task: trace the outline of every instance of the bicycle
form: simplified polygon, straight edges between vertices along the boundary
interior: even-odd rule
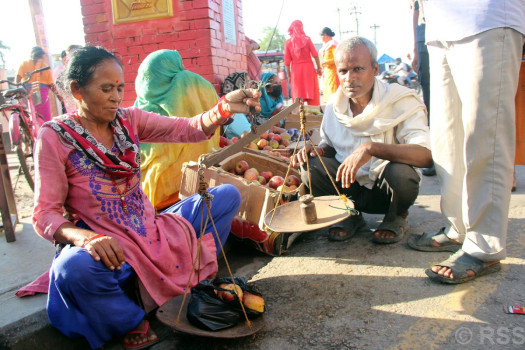
[[[45,120],[37,113],[33,103],[28,97],[33,93],[33,89],[29,90],[23,85],[30,80],[32,75],[51,68],[47,66],[28,73],[26,80],[19,83],[6,80],[0,80],[0,84],[5,83],[9,85],[15,86],[15,88],[2,91],[2,94],[6,101],[0,108],[3,115],[9,123],[9,133],[11,144],[11,150],[16,151],[20,164],[18,176],[23,172],[28,184],[33,191],[34,188],[33,148],[38,132]]]

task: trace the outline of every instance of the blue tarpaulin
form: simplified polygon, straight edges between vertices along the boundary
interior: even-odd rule
[[[386,54],[384,54],[377,60],[378,64],[380,64],[394,62],[395,62],[395,59]]]

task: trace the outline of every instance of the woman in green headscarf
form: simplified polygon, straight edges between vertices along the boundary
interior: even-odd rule
[[[190,117],[208,110],[218,102],[217,94],[212,84],[197,74],[184,69],[182,59],[179,53],[174,50],[159,50],[148,55],[139,68],[135,84],[137,96],[135,106],[147,111],[155,112],[167,116]],[[157,209],[165,208],[177,201],[182,175],[181,169],[184,162],[197,161],[200,155],[211,152],[213,148],[219,149],[219,133],[216,133],[210,140],[196,144],[163,144],[141,143],[141,179],[143,190]]]

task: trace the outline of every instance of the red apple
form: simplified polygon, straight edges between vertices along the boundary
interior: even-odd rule
[[[246,172],[245,171],[249,169],[249,164],[244,160],[238,161],[235,167],[235,171],[238,175],[242,175]]]
[[[231,139],[232,143],[236,143],[239,139],[238,137],[232,137]]]
[[[271,178],[268,183],[269,187],[276,189],[280,186],[284,184],[284,178],[281,176],[276,175]]]
[[[260,183],[258,184],[264,185],[268,182],[267,181],[264,176],[259,175],[257,178],[257,181]]]
[[[236,174],[235,168],[231,168],[228,172],[233,173],[231,174]]]
[[[282,141],[281,140],[281,138],[279,134],[274,134],[272,138],[270,139],[272,140],[276,140],[278,142]]]
[[[275,136],[275,133],[271,132],[269,133],[268,134],[268,138],[266,139],[271,140],[273,139],[273,136]]]
[[[273,173],[270,171],[262,171],[261,173],[260,171],[260,176],[264,177],[265,178],[265,182],[269,182],[269,180],[273,177]]]
[[[261,138],[262,139],[268,139],[268,132],[266,131],[260,136]]]
[[[292,186],[296,186],[297,188],[301,182],[301,181],[297,176],[293,175],[289,175],[286,179],[285,181],[285,185],[289,187]]]
[[[290,145],[290,141],[288,139],[282,138],[280,144],[285,146],[285,147]]]
[[[243,296],[243,292],[240,286],[233,284],[229,284],[223,283],[218,286],[223,289],[225,289],[228,291],[218,291],[218,295],[222,300],[227,301],[233,301],[234,299],[234,293],[236,294],[238,298],[242,300]]]
[[[222,148],[226,146],[227,144],[227,138],[223,136],[220,136],[220,138],[219,147]]]
[[[256,170],[252,168],[245,171],[244,176],[245,179],[251,181],[256,181],[258,176],[258,174]]]
[[[262,138],[257,142],[257,145],[259,149],[264,149],[265,145],[266,147],[268,143],[266,139]]]

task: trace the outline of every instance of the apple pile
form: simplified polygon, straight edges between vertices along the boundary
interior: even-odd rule
[[[277,126],[274,126],[258,137],[245,147],[256,150],[266,150],[270,151],[278,149],[285,149],[289,144],[297,139],[298,129],[292,129],[288,130]],[[226,147],[238,141],[239,137],[233,137],[230,139],[221,135],[219,144],[220,148]],[[249,132],[245,131],[240,137],[243,138]]]
[[[305,116],[307,117],[312,116],[321,116],[324,114],[318,109],[314,108],[304,107]]]
[[[251,149],[260,150],[267,150],[269,151],[277,149],[285,149],[291,142],[291,136],[286,129],[275,126],[266,131],[258,138],[254,140],[248,145],[246,147]]]
[[[241,300],[246,308],[262,313],[265,311],[265,302],[262,297],[247,291],[243,291],[241,287],[235,284],[231,283],[222,283],[217,286],[224,290],[215,290],[216,295],[222,300],[229,302],[235,300],[235,295]]]
[[[250,166],[247,161],[241,160],[236,163],[235,167],[229,170],[230,173],[240,176],[249,181],[261,185],[266,185],[270,188],[274,189],[278,191],[289,192],[296,190],[301,183],[301,180],[296,175],[290,175],[285,179],[281,176],[275,175],[270,171],[263,171],[259,172],[256,168]]]

